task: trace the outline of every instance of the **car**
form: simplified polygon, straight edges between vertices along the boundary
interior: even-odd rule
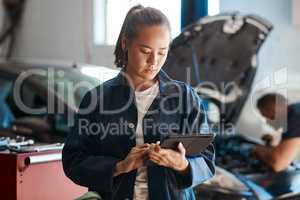
[[[96,86],[116,75],[120,70],[100,66],[96,66],[84,64],[74,64],[58,63],[46,61],[19,61],[0,61],[0,135],[3,144],[6,139],[13,139],[21,144],[30,139],[38,143],[62,143],[69,132],[74,118],[74,114],[78,108],[80,102],[86,92]]]
[[[251,154],[251,150],[256,143],[233,130],[235,126],[246,101],[249,95],[258,66],[257,58],[260,48],[274,27],[270,22],[256,15],[243,15],[238,12],[232,12],[202,18],[185,28],[179,36],[173,40],[164,69],[173,78],[190,84],[204,101],[211,124],[210,131],[216,134],[215,142],[216,152],[216,175],[210,180],[194,188],[197,199],[214,200],[241,200],[300,199],[300,168],[296,165],[291,165],[289,169],[278,173],[273,172]]]

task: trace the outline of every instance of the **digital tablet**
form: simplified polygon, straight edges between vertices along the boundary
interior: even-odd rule
[[[201,134],[197,135],[170,135],[165,137],[161,142],[161,147],[164,148],[177,149],[178,144],[181,142],[185,148],[186,150],[186,155],[191,156],[196,155],[203,151],[203,150],[207,148],[207,147],[214,139],[214,134]]]

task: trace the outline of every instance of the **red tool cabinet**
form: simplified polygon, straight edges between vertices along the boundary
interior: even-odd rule
[[[0,199],[11,200],[71,200],[81,195],[87,191],[87,188],[81,187],[75,184],[64,175],[61,159],[61,150],[57,150],[51,151],[29,153],[20,153],[0,152],[0,192],[1,196]]]

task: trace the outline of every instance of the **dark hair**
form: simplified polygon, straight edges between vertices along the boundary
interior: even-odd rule
[[[162,12],[157,9],[150,7],[144,7],[140,5],[136,5],[129,10],[126,16],[121,29],[114,51],[115,59],[114,63],[115,63],[117,67],[122,67],[126,66],[128,57],[127,56],[127,50],[122,48],[122,36],[124,36],[128,39],[132,39],[136,37],[137,37],[139,29],[145,26],[161,25],[165,25],[168,27],[169,31],[171,30],[169,22],[167,18]]]
[[[261,110],[262,109],[268,105],[269,104],[274,104],[274,106],[276,102],[280,103],[280,105],[284,104],[288,101],[286,99],[283,95],[276,93],[270,93],[265,95],[264,95],[259,98],[256,103],[257,108]]]

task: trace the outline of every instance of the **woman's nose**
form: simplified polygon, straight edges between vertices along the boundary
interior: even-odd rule
[[[149,58],[148,63],[151,65],[156,65],[158,61],[158,55],[157,55],[154,53],[152,53]]]

